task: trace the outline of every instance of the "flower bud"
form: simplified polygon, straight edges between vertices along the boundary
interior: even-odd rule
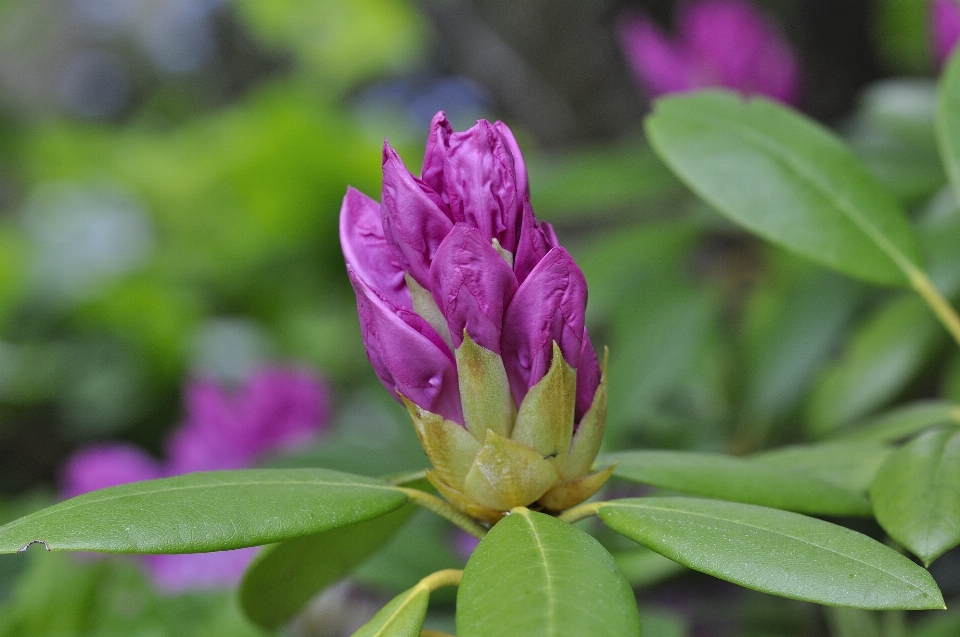
[[[592,496],[608,478],[610,471],[588,474],[602,438],[606,409],[606,380],[584,325],[587,291],[584,275],[568,253],[558,245],[552,227],[535,219],[529,200],[527,171],[514,136],[504,124],[481,121],[465,132],[454,132],[442,112],[432,122],[420,178],[411,175],[391,146],[384,144],[381,205],[351,188],[344,199],[340,223],[341,241],[357,302],[366,353],[383,385],[408,408],[418,437],[433,466],[427,476],[441,494],[466,514],[492,524],[515,506],[532,506],[560,512]]]

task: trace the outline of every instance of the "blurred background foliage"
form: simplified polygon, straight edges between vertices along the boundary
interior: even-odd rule
[[[524,0],[0,0],[0,521],[10,519],[56,498],[57,471],[73,448],[99,440],[129,440],[158,453],[180,414],[184,380],[201,375],[234,382],[266,362],[293,361],[315,367],[335,386],[337,424],[318,446],[270,462],[279,466],[321,466],[376,475],[419,469],[426,463],[403,413],[382,391],[366,361],[336,233],[340,201],[348,184],[378,197],[381,142],[386,136],[416,168],[429,118],[443,108],[460,130],[479,117],[503,119],[515,130],[529,164],[533,205],[539,217],[551,222],[585,271],[590,287],[589,321],[594,343],[611,347],[608,448],[639,446],[747,453],[794,442],[818,440],[891,406],[923,399],[960,400],[960,359],[931,313],[914,297],[871,287],[820,269],[747,236],[693,198],[656,159],[643,140],[641,124],[648,102],[629,75],[617,46],[615,24],[624,11],[645,11],[666,25],[674,14],[671,0]],[[924,0],[758,0],[798,52],[802,71],[801,109],[839,130],[911,212],[937,284],[955,298],[960,289],[960,219],[938,160],[933,129],[935,65],[930,58]],[[229,591],[164,597],[152,591],[132,562],[83,560],[31,552],[0,559],[0,635],[260,635],[239,615]],[[670,562],[609,540],[640,592],[646,635],[957,635],[960,623],[955,612],[920,618],[834,610],[759,595],[672,567]],[[345,635],[378,607],[376,602],[434,569],[461,564],[451,528],[431,517],[420,518],[352,582],[319,599],[285,632],[298,635]],[[960,596],[960,554],[939,559],[933,572],[949,600]],[[442,605],[428,625],[452,630],[451,610]]]

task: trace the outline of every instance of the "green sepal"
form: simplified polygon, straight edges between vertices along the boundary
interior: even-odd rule
[[[447,322],[439,308],[431,292],[420,285],[409,273],[405,273],[404,277],[406,285],[410,292],[414,311],[424,319],[438,334],[452,350],[453,346],[449,328]]]
[[[464,329],[462,345],[455,351],[461,401],[466,427],[477,441],[485,440],[487,428],[505,437],[510,437],[515,413],[514,405],[508,378],[501,358],[498,354],[475,343]]]
[[[441,479],[448,484],[458,489],[462,489],[466,475],[481,447],[480,443],[465,429],[458,424],[423,409],[401,396],[401,399],[409,412],[422,447]]]
[[[534,502],[560,481],[559,473],[551,462],[546,460],[539,452],[488,429],[485,441],[465,479],[465,495],[484,507],[500,511],[507,511],[517,506],[525,506]]]
[[[581,420],[577,429],[573,436],[568,456],[560,468],[561,477],[565,481],[572,481],[586,475],[590,470],[601,446],[605,428],[607,405],[607,365],[609,350],[605,346],[601,380],[590,407]]]
[[[520,407],[511,437],[515,441],[538,452],[560,470],[568,455],[573,434],[573,422],[576,394],[576,372],[564,359],[558,344],[554,340],[552,362],[547,374],[529,390]]]

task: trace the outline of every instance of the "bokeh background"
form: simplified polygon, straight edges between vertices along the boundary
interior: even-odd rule
[[[380,148],[386,137],[415,171],[431,116],[442,108],[459,130],[483,116],[510,124],[528,161],[534,210],[552,224],[581,265],[591,286],[588,319],[594,343],[611,347],[608,449],[642,446],[747,453],[786,443],[813,440],[894,404],[931,397],[960,399],[960,359],[922,303],[824,271],[747,237],[690,195],[655,158],[643,139],[642,119],[652,97],[630,72],[616,33],[623,16],[642,13],[669,30],[676,7],[667,0],[0,0],[0,521],[56,500],[64,465],[75,450],[104,441],[127,441],[159,457],[170,433],[184,418],[184,387],[201,377],[230,388],[268,365],[295,365],[313,370],[328,381],[335,415],[315,444],[264,460],[273,466],[323,466],[375,475],[420,469],[426,462],[402,410],[381,389],[366,360],[337,236],[339,204],[348,184],[379,199]],[[932,125],[936,62],[931,54],[927,1],[919,0],[755,0],[796,53],[801,76],[798,108],[841,132],[915,217],[942,289],[960,289],[960,222],[937,157]],[[229,590],[172,595],[155,591],[134,562],[32,554],[0,558],[0,636],[261,635],[240,616]],[[932,619],[831,610],[755,594],[680,569],[611,540],[639,593],[647,635],[955,636],[960,625],[950,612]],[[320,598],[285,633],[293,635],[346,635],[386,597],[436,568],[464,563],[455,533],[442,522],[418,517],[412,527],[353,581]],[[939,559],[933,571],[948,598],[960,595],[960,554]],[[450,610],[441,595],[431,624],[451,630]]]

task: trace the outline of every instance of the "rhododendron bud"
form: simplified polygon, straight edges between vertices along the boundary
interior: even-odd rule
[[[744,95],[761,94],[792,105],[797,101],[799,85],[798,68],[794,54],[777,29],[744,0],[702,0],[680,3],[676,20],[677,34],[672,40],[651,20],[641,17],[625,17],[620,23],[620,37],[626,58],[644,89],[654,96],[666,93],[689,91],[709,87],[723,87],[739,91]]]
[[[384,386],[408,408],[418,435],[433,466],[427,477],[452,504],[478,519],[493,523],[513,507],[534,505],[547,510],[563,510],[591,496],[607,480],[610,470],[588,476],[601,439],[605,420],[606,382],[584,325],[587,291],[584,275],[565,249],[558,245],[552,227],[535,219],[529,200],[527,171],[514,136],[504,124],[481,121],[465,132],[454,132],[442,112],[432,121],[420,178],[411,174],[391,146],[384,144],[381,204],[350,188],[343,202],[340,221],[341,243],[357,299],[362,336],[370,362]]]

